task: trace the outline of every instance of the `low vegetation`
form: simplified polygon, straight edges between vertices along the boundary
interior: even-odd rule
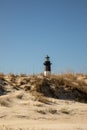
[[[44,77],[41,73],[41,75],[33,75],[29,76],[25,74],[17,75],[11,74],[5,75],[2,73],[0,73],[0,94],[1,96],[8,93],[12,91],[17,91],[22,90],[26,91],[30,93],[34,96],[35,96],[35,100],[39,100],[38,101],[46,104],[50,104],[50,102],[48,98],[47,97],[55,98],[58,99],[73,100],[81,102],[87,102],[87,75],[85,74],[80,74],[68,73],[56,75],[52,75],[48,77]],[[17,98],[21,99],[22,97],[22,95],[18,95]]]
[[[9,107],[10,105],[11,100],[10,99],[7,95],[7,97],[2,97],[4,96],[0,97],[0,106]]]

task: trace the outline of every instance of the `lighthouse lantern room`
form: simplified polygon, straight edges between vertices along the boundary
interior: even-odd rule
[[[47,55],[45,58],[44,67],[45,65],[44,72],[44,76],[47,76],[51,74],[51,65],[52,63],[50,61],[50,57]]]

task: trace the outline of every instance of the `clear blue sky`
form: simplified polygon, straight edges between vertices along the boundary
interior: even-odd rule
[[[44,68],[43,67],[44,58],[47,54],[51,57],[52,67],[52,72],[55,73],[70,71],[77,72],[87,72],[87,0],[0,0],[0,72],[8,73],[12,72],[13,73],[25,73],[30,74],[35,73],[39,73],[43,72]]]

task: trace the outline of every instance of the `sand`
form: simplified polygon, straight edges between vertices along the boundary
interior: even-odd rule
[[[43,103],[36,100],[34,96],[33,96],[28,92],[22,90],[16,91],[16,90],[14,91],[2,96],[0,96],[0,130],[87,130],[87,104],[85,103],[75,102],[77,101],[62,100],[51,98],[47,98],[48,101],[49,99],[49,103]]]

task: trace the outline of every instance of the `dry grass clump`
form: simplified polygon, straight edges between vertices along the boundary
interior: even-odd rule
[[[0,73],[0,79],[4,79],[4,74],[2,73]]]
[[[76,82],[74,83],[78,82],[75,80],[77,80],[77,76],[75,74],[69,73],[65,73],[67,74],[54,75],[53,74],[50,78],[51,82],[55,84],[57,86],[64,86],[62,85],[66,86],[70,86],[72,82]]]
[[[46,111],[44,110],[37,110],[35,111],[41,114],[46,114]]]
[[[35,91],[32,91],[32,95],[35,96],[35,99],[33,99],[42,103],[50,105],[52,102],[50,101],[49,100],[47,97],[43,96],[44,95]]]
[[[16,98],[21,99],[23,98],[23,93],[18,93],[20,94],[16,94]]]
[[[22,73],[21,72],[20,77],[27,77],[27,75]]]
[[[21,79],[18,81],[18,85],[21,86],[21,85],[25,85],[29,82],[28,81],[26,78],[23,77],[18,79]]]
[[[7,75],[9,80],[13,82],[15,81],[16,76],[14,74],[10,73]]]
[[[49,111],[49,113],[53,114],[57,114],[57,110],[52,108],[50,108]]]
[[[71,111],[66,108],[62,108],[60,111],[61,113],[66,114],[71,114]]]
[[[45,105],[41,103],[36,103],[35,106],[39,107],[43,107]]]
[[[38,79],[40,78],[37,79],[35,85],[34,90],[38,92],[43,94],[44,96],[51,97],[53,96],[53,92],[51,88],[51,84],[50,79],[43,77],[43,79]]]
[[[8,82],[9,85],[13,87],[11,88],[15,88],[18,89],[16,88],[17,84],[16,81],[18,76],[14,74],[10,73],[9,74],[5,76],[5,81]]]
[[[4,96],[0,97],[0,105],[5,107],[9,107],[10,105],[11,100],[10,99],[8,96],[2,97]]]
[[[35,111],[41,114],[49,114],[47,113],[52,114],[58,114],[58,111],[56,109],[51,108],[47,109],[39,109]]]

